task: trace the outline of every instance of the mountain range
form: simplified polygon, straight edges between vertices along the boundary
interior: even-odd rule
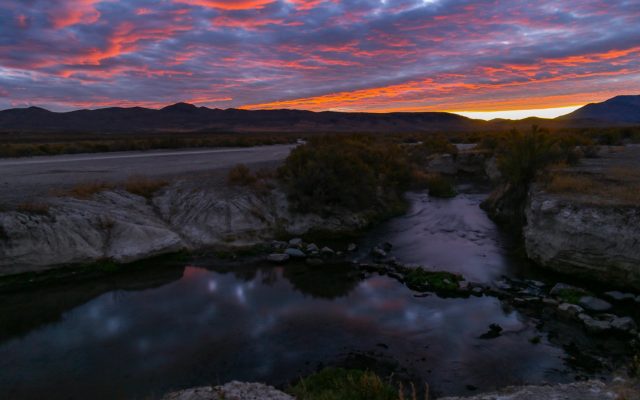
[[[564,127],[583,127],[640,125],[640,95],[618,96],[601,103],[589,104],[569,114],[553,119],[529,118],[515,121],[500,119],[488,121],[471,119],[455,114],[442,112],[394,113],[370,113],[316,112],[297,110],[270,110],[212,109],[185,103],[177,103],[158,110],[139,107],[125,108],[116,107],[66,112],[52,112],[39,107],[17,108],[0,111],[0,132],[9,133],[35,132],[96,133],[213,132],[381,132],[473,131],[537,125],[553,128]]]

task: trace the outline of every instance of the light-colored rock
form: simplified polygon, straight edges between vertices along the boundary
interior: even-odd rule
[[[306,254],[304,252],[297,248],[289,248],[285,250],[285,254],[286,254],[293,258],[305,258],[306,256]]]
[[[307,244],[306,251],[309,253],[315,253],[319,252],[319,249],[317,245],[313,243],[308,245]]]
[[[611,207],[578,202],[572,199],[567,199],[542,191],[535,184],[530,192],[525,210],[527,222],[524,232],[525,245],[528,256],[543,266],[564,273],[590,278],[623,286],[640,288],[640,211],[640,204],[636,207]]]
[[[283,230],[290,235],[301,235],[311,230],[354,231],[367,225],[367,217],[363,214],[346,213],[327,218],[314,214],[300,214],[291,211],[286,194],[277,188],[267,193],[258,193],[245,188],[240,189],[194,186],[193,182],[182,181],[171,184],[150,200],[121,190],[101,192],[89,199],[51,198],[48,215],[30,214],[14,211],[0,212],[0,276],[31,271],[41,271],[63,265],[87,263],[108,259],[123,263],[174,252],[183,249],[192,250],[212,248],[236,248],[261,244]]]
[[[561,303],[557,308],[558,311],[561,315],[571,317],[575,317],[584,312],[583,308],[577,305],[568,303]]]
[[[379,258],[383,258],[387,256],[387,252],[386,252],[382,249],[378,247],[376,247],[372,249],[371,253],[374,257]]]
[[[327,257],[331,257],[335,255],[336,254],[334,250],[328,247],[323,247],[320,251],[323,256]]]
[[[357,250],[357,245],[354,243],[350,243],[347,247],[347,251],[349,252],[353,252]]]
[[[294,238],[290,240],[289,241],[289,246],[294,247],[298,247],[302,246],[303,242],[304,241],[300,238]]]
[[[273,387],[258,383],[247,383],[234,381],[224,385],[215,387],[204,387],[188,389],[167,394],[161,400],[295,400],[292,396],[277,390]]]
[[[596,333],[601,333],[606,332],[612,329],[612,325],[611,322],[604,320],[597,320],[586,314],[583,313],[578,315],[578,319],[582,321],[586,329],[591,332]]]
[[[611,304],[601,299],[595,297],[589,296],[582,296],[579,301],[579,305],[588,310],[599,312],[609,311],[612,307]]]
[[[625,293],[618,291],[610,291],[604,293],[605,296],[615,301],[634,301],[637,297],[633,294],[629,293]]]
[[[598,381],[588,381],[561,385],[539,386],[519,386],[511,387],[495,392],[467,397],[447,397],[438,400],[612,400],[617,398],[617,395],[602,382]]]
[[[630,332],[637,329],[637,325],[633,319],[629,317],[619,317],[621,318],[616,318],[611,321],[612,328],[624,332]]]

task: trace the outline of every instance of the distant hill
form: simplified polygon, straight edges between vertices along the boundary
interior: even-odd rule
[[[252,111],[236,109],[211,109],[184,103],[179,103],[157,110],[137,107],[131,108],[108,108],[92,110],[81,110],[61,113],[51,112],[41,108],[33,107],[0,111],[0,131],[9,132],[82,132],[105,133],[185,132],[397,132],[418,131],[423,132],[444,130],[459,131],[473,130],[485,125],[485,121],[473,120],[456,114],[435,112],[415,113],[390,113],[384,114],[368,113],[315,112],[296,110],[260,110]]]
[[[588,105],[570,114],[554,119],[529,118],[517,121],[499,119],[491,121],[475,120],[451,113],[437,112],[405,113],[362,113],[316,112],[297,110],[270,110],[212,109],[185,103],[177,103],[158,110],[138,107],[126,108],[115,107],[92,110],[81,110],[59,113],[37,107],[19,108],[0,111],[0,132],[20,133],[25,132],[102,133],[219,132],[372,132],[381,133],[404,132],[431,132],[444,131],[451,132],[474,131],[517,128],[522,129],[535,124],[551,128],[566,127],[580,127],[640,124],[640,96],[619,96],[601,103]]]
[[[569,114],[558,118],[558,120],[565,121],[588,120],[600,122],[605,122],[619,124],[640,124],[640,95],[627,95],[615,97],[601,103],[595,103],[589,104]]]

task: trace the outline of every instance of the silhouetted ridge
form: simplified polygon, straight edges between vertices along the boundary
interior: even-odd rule
[[[640,95],[621,95],[613,98],[601,103],[591,103],[571,113],[558,118],[564,120],[588,120],[603,121],[615,123],[640,123]]]

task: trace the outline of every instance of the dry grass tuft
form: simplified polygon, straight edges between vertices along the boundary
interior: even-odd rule
[[[113,189],[114,185],[108,183],[100,182],[89,182],[87,183],[82,183],[75,186],[71,189],[67,191],[54,192],[53,194],[61,197],[68,196],[80,199],[87,199],[100,192],[107,190]]]
[[[238,164],[230,170],[227,177],[227,181],[229,185],[236,186],[249,186],[255,183],[258,179],[245,164]]]
[[[576,196],[580,196],[587,199],[589,203],[597,205],[611,205],[634,206],[640,205],[640,171],[633,171],[619,168],[615,168],[607,171],[605,175],[587,175],[583,174],[572,175],[560,172],[552,175],[549,182],[546,187],[548,192]]]
[[[20,204],[16,206],[16,210],[23,213],[31,214],[44,215],[48,215],[50,208],[49,204],[45,203],[33,202],[26,202]]]
[[[124,187],[127,192],[141,196],[146,198],[150,198],[159,190],[168,185],[168,181],[160,179],[153,179],[141,176],[132,176],[125,182]]]

